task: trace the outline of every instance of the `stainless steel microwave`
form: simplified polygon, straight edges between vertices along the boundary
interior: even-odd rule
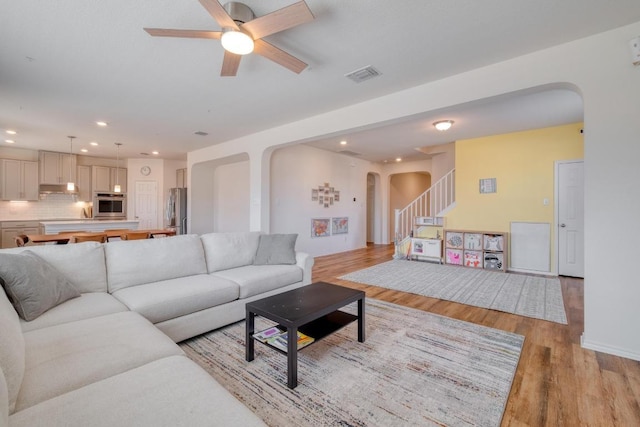
[[[122,193],[100,192],[95,192],[93,200],[93,217],[96,219],[126,219],[126,194]]]

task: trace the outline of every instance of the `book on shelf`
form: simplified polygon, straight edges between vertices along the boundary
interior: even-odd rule
[[[253,337],[257,340],[261,341],[262,342],[266,342],[267,340],[283,333],[284,331],[277,327],[278,326],[273,326],[261,331],[254,333]]]
[[[285,331],[266,340],[266,343],[281,350],[286,352],[288,348],[288,335],[286,331]],[[297,334],[298,337],[297,342],[297,349],[299,350],[314,342],[314,338],[306,335],[298,331]]]

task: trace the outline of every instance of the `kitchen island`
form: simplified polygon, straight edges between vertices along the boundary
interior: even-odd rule
[[[136,230],[139,226],[139,220],[99,220],[85,219],[83,220],[55,221],[40,221],[41,232],[44,234],[57,234],[61,232],[69,231],[98,232],[115,229],[121,229]]]

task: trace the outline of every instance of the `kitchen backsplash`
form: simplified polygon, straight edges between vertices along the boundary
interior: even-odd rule
[[[82,209],[87,207],[90,203],[82,202],[76,202],[71,195],[61,194],[51,194],[44,196],[39,202],[18,202],[0,201],[0,220],[17,220],[48,219],[73,219],[82,217]]]

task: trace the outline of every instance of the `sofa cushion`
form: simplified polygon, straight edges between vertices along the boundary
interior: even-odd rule
[[[25,251],[20,254],[0,254],[0,281],[13,305],[20,316],[27,321],[33,320],[46,311],[67,300],[80,296],[80,292],[68,281],[66,277],[47,262],[31,251]]]
[[[259,243],[255,258],[253,264],[258,265],[295,264],[296,264],[295,244],[298,234],[264,234],[260,236]]]
[[[0,426],[5,427],[9,425],[8,419],[9,413],[9,398],[7,385],[2,371],[0,368]]]
[[[13,412],[15,407],[17,398],[23,379],[25,368],[25,341],[20,326],[19,317],[7,297],[4,291],[0,288],[0,370],[3,372],[7,388],[8,402],[8,407],[9,413]]]
[[[80,244],[58,245],[43,245],[6,249],[0,251],[0,253],[20,253],[26,250],[33,252],[52,265],[70,281],[81,293],[90,292],[107,292],[107,281],[105,259],[103,244],[95,242],[86,242]]]
[[[143,317],[134,312],[122,312],[36,330],[24,333],[25,345],[25,373],[16,404],[16,411],[21,410],[60,395],[98,381],[127,371],[164,357],[183,354],[181,349]]]
[[[83,293],[80,297],[71,299],[51,309],[32,321],[27,322],[21,319],[20,321],[23,332],[34,330],[69,322],[102,316],[107,314],[128,311],[128,308],[111,295],[105,292],[97,292],[93,293]]]
[[[109,292],[113,293],[117,290],[132,286],[206,273],[207,269],[201,239],[196,235],[180,235],[166,238],[123,241],[115,241],[105,245],[106,260]]]
[[[153,323],[160,322],[189,314],[238,299],[239,291],[239,285],[229,280],[204,274],[162,281],[126,288],[117,291],[112,294],[131,310],[140,314]]]
[[[303,277],[303,270],[296,265],[267,265],[263,266],[249,265],[251,266],[240,267],[228,270],[218,271],[212,275],[235,281],[240,287],[240,291],[239,298],[245,298],[298,282],[302,281]]]
[[[245,427],[266,426],[253,412],[234,397],[201,368],[183,356],[175,356],[161,359],[46,401],[15,414],[10,419],[11,427],[45,427],[90,426],[95,427],[128,426],[241,426]]]
[[[205,234],[200,237],[204,248],[206,259],[207,268],[209,273],[252,264],[258,247],[260,232],[234,232],[232,233],[213,233]]]

